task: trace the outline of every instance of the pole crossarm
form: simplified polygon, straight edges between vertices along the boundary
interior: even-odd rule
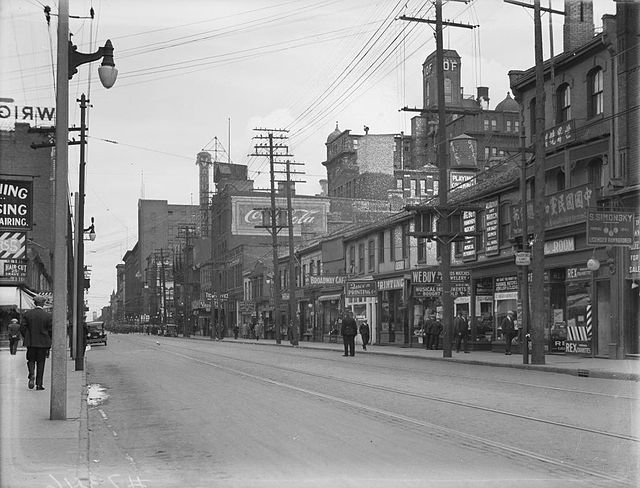
[[[522,2],[521,2],[514,0],[502,0],[506,3],[524,7],[533,9],[534,5],[529,4]],[[545,12],[549,12],[553,14],[566,15],[566,12],[540,6],[540,10]]]
[[[436,24],[436,20],[412,17],[402,15],[397,19],[401,20],[417,22],[423,23]],[[459,23],[450,21],[444,21],[444,20],[440,22],[444,26],[449,26],[466,28],[471,29],[478,27],[478,25],[468,24]]]

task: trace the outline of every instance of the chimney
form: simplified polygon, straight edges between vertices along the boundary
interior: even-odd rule
[[[490,99],[489,96],[489,87],[477,87],[477,100],[480,105],[484,110],[488,109]]]
[[[565,0],[565,20],[563,28],[563,32],[564,52],[570,52],[587,43],[593,38],[595,30],[593,18],[593,7],[592,0]]]
[[[328,180],[324,179],[320,179],[319,182],[321,188],[321,192],[320,195],[323,196],[327,196],[328,194]]]

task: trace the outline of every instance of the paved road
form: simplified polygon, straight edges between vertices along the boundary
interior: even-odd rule
[[[350,359],[329,351],[222,342],[207,342],[137,335],[111,335],[108,348],[94,347],[87,356],[87,379],[91,396],[89,410],[89,464],[92,486],[279,487],[492,487],[499,486],[536,487],[637,486],[639,469],[637,412],[639,399],[636,382],[573,377],[528,371],[359,354]]]

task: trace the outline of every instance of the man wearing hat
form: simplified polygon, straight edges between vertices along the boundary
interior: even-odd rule
[[[509,310],[504,318],[501,323],[502,332],[504,336],[505,340],[505,355],[511,355],[511,344],[513,339],[517,334],[515,323],[515,314],[513,310]]]
[[[41,296],[36,296],[34,300],[36,307],[24,314],[20,331],[23,337],[23,343],[27,350],[26,355],[28,370],[28,388],[33,390],[35,381],[36,390],[44,390],[43,381],[45,363],[48,352],[51,346],[52,328],[52,316],[42,308],[45,302],[45,298]]]
[[[12,318],[9,324],[8,329],[10,345],[10,355],[16,355],[17,351],[18,344],[20,339],[20,325],[17,318]]]

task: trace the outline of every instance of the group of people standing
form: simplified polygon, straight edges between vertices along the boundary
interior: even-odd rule
[[[370,339],[370,329],[368,323],[365,321],[358,327],[355,319],[351,311],[347,311],[345,314],[341,324],[341,333],[343,338],[344,352],[343,356],[355,356],[355,347],[356,337],[360,334],[363,349],[365,351]]]

